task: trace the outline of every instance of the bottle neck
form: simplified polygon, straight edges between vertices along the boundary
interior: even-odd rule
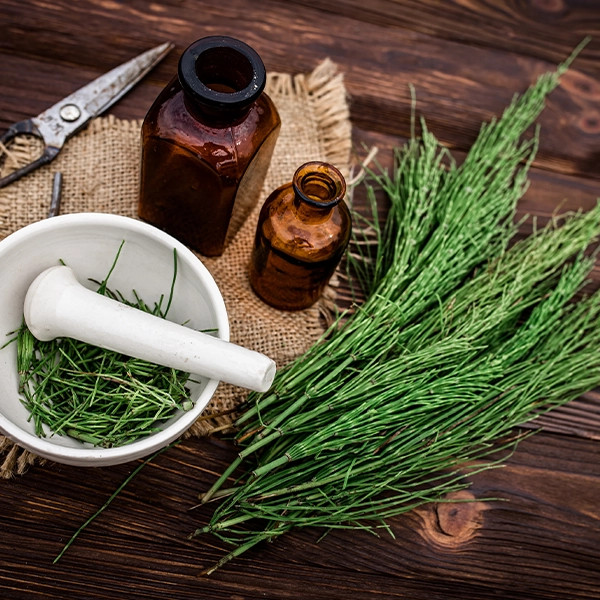
[[[248,113],[251,107],[231,108],[226,108],[214,107],[199,103],[192,97],[186,93],[184,88],[183,100],[186,110],[190,113],[193,118],[207,126],[215,128],[229,127],[243,120]]]
[[[256,52],[243,42],[226,36],[211,36],[197,41],[186,49],[179,60],[178,77],[186,99],[186,104],[193,113],[219,121],[229,121],[242,118],[248,111],[250,107],[260,96],[266,83],[266,73],[264,65]]]
[[[294,206],[299,217],[309,220],[326,218],[344,197],[346,189],[345,181],[339,170],[327,163],[315,161],[302,165],[295,173],[292,184],[294,192]]]

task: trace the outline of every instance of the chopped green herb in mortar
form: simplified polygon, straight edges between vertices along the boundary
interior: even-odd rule
[[[17,334],[17,361],[23,402],[30,412],[37,436],[56,435],[67,435],[83,442],[103,447],[121,446],[158,431],[161,424],[180,410],[188,410],[193,406],[186,386],[189,374],[110,351],[71,338],[62,338],[46,342],[38,341],[23,323]],[[165,319],[171,304],[177,271],[177,257],[174,251],[174,272],[166,307],[163,308],[164,296],[151,308],[133,291],[135,302],[127,301],[120,292],[113,292],[107,287],[108,279],[115,267],[122,245],[105,280],[98,283],[98,292]]]

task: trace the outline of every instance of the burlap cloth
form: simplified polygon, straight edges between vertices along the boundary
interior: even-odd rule
[[[61,153],[53,163],[0,190],[0,239],[28,224],[47,217],[54,173],[61,172],[63,176],[61,213],[94,212],[113,213],[136,218],[140,154],[140,121],[119,120],[109,115],[93,121],[88,128],[67,142]],[[276,105],[282,121],[280,134],[262,192],[262,200],[275,188],[291,180],[296,167],[310,160],[323,160],[334,164],[348,175],[351,145],[351,128],[343,76],[328,58],[311,73],[295,75],[276,73],[269,74],[266,90]],[[229,315],[232,341],[267,354],[282,366],[309,348],[325,330],[321,313],[327,300],[301,312],[282,312],[269,307],[256,298],[248,285],[247,266],[261,201],[221,258],[201,258],[214,277],[222,292]],[[189,435],[204,435],[230,426],[237,407],[247,394],[239,388],[220,383],[216,394],[203,415],[190,430]],[[37,458],[0,435],[0,476],[5,477],[24,472]],[[5,158],[5,170],[14,168],[15,163],[26,162],[38,149],[35,140],[26,139],[11,147]]]

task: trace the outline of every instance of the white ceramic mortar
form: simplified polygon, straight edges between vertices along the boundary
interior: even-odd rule
[[[25,296],[34,279],[43,271],[64,261],[73,271],[79,281],[91,289],[98,287],[88,279],[104,280],[112,264],[121,242],[125,242],[116,267],[109,280],[108,288],[119,291],[132,300],[131,291],[135,290],[146,303],[152,305],[163,294],[168,298],[173,272],[173,249],[177,251],[178,269],[173,300],[168,316],[169,320],[200,330],[216,330],[215,335],[224,340],[229,340],[229,327],[226,309],[217,285],[208,271],[197,257],[174,238],[152,226],[127,217],[96,213],[84,213],[56,217],[35,223],[17,231],[0,242],[0,340],[22,324]],[[218,383],[216,379],[200,378],[200,382],[190,384],[194,408],[171,418],[158,433],[124,446],[105,449],[81,443],[69,437],[53,435],[43,438],[37,436],[18,392],[18,376],[16,364],[16,343],[11,343],[0,351],[0,431],[18,444],[40,456],[62,463],[85,466],[101,466],[126,462],[149,454],[171,443],[193,424],[213,395]]]

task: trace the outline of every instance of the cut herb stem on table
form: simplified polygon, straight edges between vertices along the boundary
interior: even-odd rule
[[[494,465],[487,457],[495,449],[513,447],[514,428],[600,384],[600,295],[582,293],[596,255],[591,249],[600,235],[600,204],[590,211],[557,217],[522,241],[514,243],[516,206],[528,185],[528,171],[537,150],[538,131],[527,137],[547,98],[585,42],[555,72],[544,74],[522,96],[516,97],[500,118],[484,125],[464,162],[458,166],[422,120],[419,135],[415,122],[409,143],[396,151],[394,169],[390,174],[377,166],[368,171],[364,184],[373,204],[373,219],[363,219],[356,230],[375,234],[355,239],[349,262],[367,298],[352,314],[342,315],[318,344],[279,373],[269,394],[253,394],[238,424],[239,455],[209,490],[200,496],[203,502],[220,499],[209,523],[189,536],[210,532],[234,547],[207,574],[264,540],[271,540],[295,527],[389,529],[384,520],[424,503],[442,500],[448,492],[466,487],[468,474]],[[390,205],[385,223],[379,223],[376,190],[384,190]]]

